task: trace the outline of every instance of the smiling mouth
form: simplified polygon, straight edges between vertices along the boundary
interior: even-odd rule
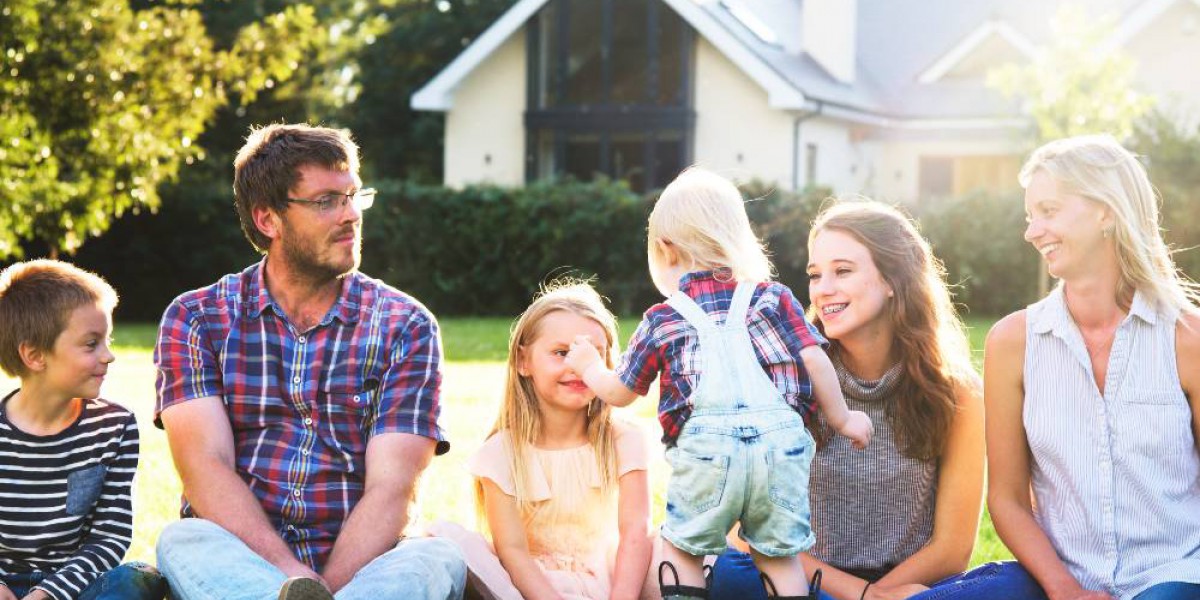
[[[826,305],[821,308],[822,315],[827,315],[836,314],[842,312],[848,305],[848,303],[838,303],[836,304],[832,304]]]
[[[1042,256],[1046,256],[1050,253],[1060,248],[1061,244],[1059,243],[1051,243],[1038,248],[1039,251]]]

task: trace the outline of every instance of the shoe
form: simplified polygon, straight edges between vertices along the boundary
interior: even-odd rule
[[[333,600],[334,596],[318,580],[302,577],[294,577],[286,580],[279,590],[278,600]]]

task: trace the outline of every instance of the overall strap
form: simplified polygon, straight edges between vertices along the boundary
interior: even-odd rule
[[[744,327],[749,315],[751,299],[756,288],[757,284],[750,282],[739,282],[734,293],[725,322],[726,327],[737,325]]]
[[[713,330],[716,326],[711,317],[691,298],[681,291],[678,291],[667,300],[667,304],[677,311],[690,324],[699,331]]]

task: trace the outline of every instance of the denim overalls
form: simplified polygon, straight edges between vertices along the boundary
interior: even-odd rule
[[[815,540],[811,530],[808,494],[809,467],[816,447],[799,414],[788,405],[758,361],[746,325],[755,283],[738,283],[724,324],[719,326],[690,298],[679,291],[667,301],[698,332],[702,371],[690,400],[693,410],[674,446],[667,448],[666,457],[673,470],[667,493],[667,517],[661,535],[674,546],[693,555],[719,554],[726,549],[726,535],[734,523],[741,522],[740,536],[759,553],[775,557],[793,556],[810,548]]]

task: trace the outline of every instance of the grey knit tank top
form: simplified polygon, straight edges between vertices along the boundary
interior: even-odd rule
[[[938,469],[936,460],[920,461],[903,456],[896,446],[894,432],[885,415],[885,403],[893,401],[902,366],[894,365],[879,381],[864,381],[852,376],[836,358],[833,362],[849,408],[866,412],[875,424],[875,435],[866,450],[854,450],[846,437],[836,436],[816,453],[811,467],[810,494],[813,527],[817,540],[812,555],[836,567],[872,581],[876,580],[924,546],[932,535]]]

